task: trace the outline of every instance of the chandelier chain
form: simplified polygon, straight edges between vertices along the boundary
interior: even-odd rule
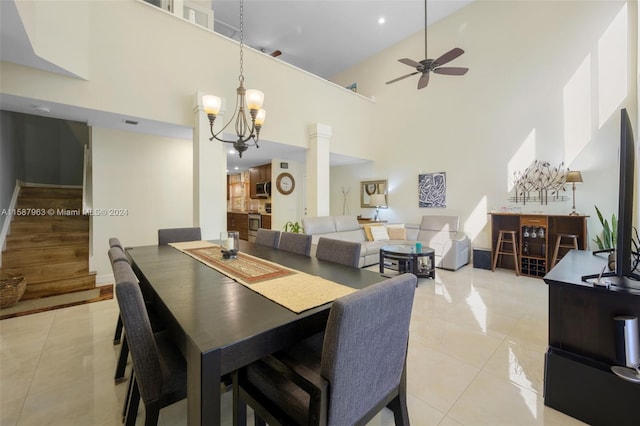
[[[244,21],[243,17],[244,13],[244,1],[242,0],[240,2],[240,69],[239,80],[241,84],[242,84],[244,80],[243,71],[243,28]]]

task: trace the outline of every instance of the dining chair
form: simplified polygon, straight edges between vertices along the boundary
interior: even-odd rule
[[[291,348],[263,358],[235,372],[233,376],[234,408],[234,424],[246,424],[246,404],[254,410],[256,424],[275,424],[342,425],[365,424],[386,406],[394,412],[395,425],[409,425],[406,398],[406,360],[410,319],[417,278],[412,274],[402,274],[335,300],[332,305],[323,338],[317,335],[305,340]]]
[[[261,245],[270,247],[277,248],[279,243],[280,237],[280,231],[272,230],[262,228],[258,228],[255,243]]]
[[[109,244],[110,248],[119,248],[121,251],[114,250],[113,253],[110,249],[108,254],[112,266],[115,261],[129,261],[120,242],[118,238],[113,237],[109,239]],[[117,345],[121,343],[122,331],[122,321],[119,315],[114,335],[113,344]]]
[[[187,378],[186,363],[179,350],[172,342],[168,331],[154,334],[147,313],[141,290],[129,265],[119,262],[116,269],[116,295],[128,340],[133,364],[128,393],[124,403],[123,416],[127,426],[135,425],[140,398],[145,405],[145,426],[157,425],[160,409],[187,397]]]
[[[301,234],[297,233],[286,232],[282,232],[280,238],[278,248],[290,252],[304,255],[308,257],[310,256],[312,239],[312,235]]]
[[[189,228],[176,228],[158,229],[158,245],[166,245],[170,243],[182,242],[191,241],[198,241],[202,239],[201,234],[201,227],[191,227]]]
[[[333,239],[324,237],[320,237],[318,241],[316,252],[316,256],[318,259],[325,260],[357,268],[359,265],[362,245],[358,242],[354,242],[350,241]]]
[[[114,337],[114,344],[121,344],[120,353],[118,359],[114,376],[114,380],[115,384],[120,384],[126,380],[125,372],[129,353],[129,349],[125,330],[124,336],[122,335],[123,327],[122,316],[119,314],[116,329],[116,334]],[[123,251],[117,245],[110,248],[108,252],[108,256],[110,260],[114,277],[124,269],[131,272],[132,276],[128,277],[137,283],[138,280],[130,266],[129,259]],[[153,310],[151,302],[145,300],[145,308],[149,317],[154,332],[160,331],[166,328],[163,322],[158,317]],[[125,264],[128,268],[123,268]],[[118,340],[116,343],[116,337]]]

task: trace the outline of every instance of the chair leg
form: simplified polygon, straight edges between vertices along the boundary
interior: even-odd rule
[[[561,237],[557,237],[553,255],[551,265],[551,267],[555,266],[556,262],[557,262],[557,258],[559,250],[560,243],[561,241]]]
[[[492,271],[495,271],[500,251],[501,251],[501,247],[503,240],[503,234],[501,233],[500,232],[498,240],[496,244],[496,249],[494,255],[492,266]]]
[[[157,426],[159,415],[160,405],[158,401],[153,402],[145,405],[145,426]]]
[[[516,240],[516,238],[514,234],[512,234],[512,247],[514,259],[514,264],[516,275],[517,276],[521,275],[520,274],[520,261],[518,257],[518,246]]]
[[[128,347],[127,338],[126,340],[126,333],[122,340],[122,344],[120,353],[116,369],[114,380],[116,385],[121,383],[126,380],[125,375],[126,366],[129,352]]]
[[[123,325],[122,321],[121,316],[118,316],[118,318],[114,336],[113,344],[115,345],[120,344],[122,335]]]
[[[128,404],[126,417],[125,422],[125,426],[135,426],[140,397],[138,386],[134,375],[132,378],[133,383],[132,386],[132,390]]]
[[[238,377],[239,371],[234,371],[232,375],[233,388],[233,426],[246,426],[246,405],[245,401],[241,399],[239,390]]]
[[[126,418],[128,407],[132,392],[134,380],[134,372],[132,369],[127,392],[127,393],[124,401],[122,413],[122,423],[124,423]]]

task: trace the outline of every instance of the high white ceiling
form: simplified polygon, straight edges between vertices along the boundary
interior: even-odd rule
[[[282,51],[279,59],[322,77],[328,78],[414,34],[424,28],[424,0],[244,0],[244,43],[264,51],[268,54],[275,50]],[[191,138],[190,129],[168,123],[153,122],[145,119],[58,104],[44,103],[31,99],[2,95],[0,99],[0,109],[82,122],[92,125],[176,137]],[[64,72],[60,68],[37,57],[32,51],[13,0],[1,0],[0,5],[0,60],[12,62],[53,72]],[[304,150],[269,141],[262,141],[259,149],[251,148],[240,158],[235,154],[228,154],[229,171],[244,169],[269,162],[274,158],[304,162]],[[215,32],[239,40],[239,0],[211,0],[214,8]],[[475,0],[429,0],[428,5],[428,24],[434,23]],[[331,165],[355,163],[362,160],[338,155],[331,155]],[[47,107],[50,112],[43,112],[35,107]],[[126,124],[126,120],[138,121],[137,125]],[[386,19],[384,24],[377,23],[380,18]]]
[[[282,53],[279,59],[325,78],[329,78],[342,71],[418,32],[424,28],[424,0],[244,0],[244,43],[269,53],[279,49]],[[239,41],[239,18],[240,0],[212,0],[215,20],[214,31]],[[428,5],[428,25],[436,22],[472,2],[474,0],[429,0]],[[386,21],[382,24],[378,23],[381,17]]]

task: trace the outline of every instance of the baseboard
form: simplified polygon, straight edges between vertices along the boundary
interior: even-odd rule
[[[48,188],[69,189],[81,189],[84,187],[81,185],[71,185],[51,184],[31,183],[25,182],[21,182],[21,186],[24,187],[35,187]]]
[[[115,280],[113,274],[105,274],[101,275],[97,275],[96,278],[96,286],[103,286],[113,284]]]

